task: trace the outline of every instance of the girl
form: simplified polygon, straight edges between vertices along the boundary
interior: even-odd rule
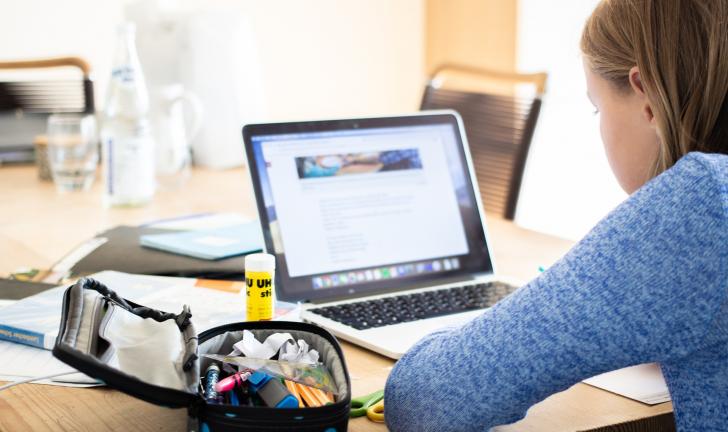
[[[385,389],[386,422],[393,431],[484,430],[521,419],[531,405],[590,376],[639,363],[659,362],[671,393],[678,431],[726,430],[728,423],[728,155],[728,0],[603,0],[586,23],[581,40],[588,93],[600,116],[602,138],[610,165],[620,184],[631,196],[592,230],[567,255],[546,272],[463,327],[436,333],[423,339],[397,362]]]

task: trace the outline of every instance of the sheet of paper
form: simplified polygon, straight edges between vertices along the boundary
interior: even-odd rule
[[[245,296],[241,294],[245,283],[241,282],[198,280],[197,279],[139,275],[111,271],[104,271],[91,276],[116,291],[121,296],[138,304],[173,313],[180,313],[184,304],[190,305],[193,316],[192,320],[198,332],[223,324],[245,321]],[[50,350],[56,336],[61,314],[62,298],[67,285],[51,289],[4,307],[0,308],[0,324],[43,335],[45,348]],[[296,303],[276,302],[274,320],[300,321],[300,309]]]
[[[101,281],[110,287],[123,287],[122,295],[126,298],[142,305],[168,312],[179,313],[185,304],[190,306],[193,316],[192,320],[198,333],[214,326],[232,322],[244,321],[246,312],[245,296],[241,294],[244,284],[240,282],[196,280],[198,279],[135,275],[108,271],[91,276]],[[297,305],[292,303],[276,302],[275,319],[280,319],[285,314],[287,321],[296,316],[289,313],[297,310]]]
[[[107,271],[92,276],[119,291],[126,298],[139,304],[179,314],[184,304],[190,305],[196,330],[200,332],[218,325],[245,320],[245,297],[239,293],[244,283],[233,283],[225,281],[201,281],[194,279],[136,275]],[[0,381],[15,381],[21,379],[58,373],[73,369],[54,358],[50,351],[0,340]],[[66,287],[62,287],[42,293],[44,301],[35,308],[41,311],[33,321],[35,323],[49,321],[53,329],[57,329],[60,316],[62,294]],[[291,321],[300,321],[300,308],[297,304],[281,302],[276,302],[275,319],[283,319]],[[93,381],[84,375],[80,374],[57,378],[63,382],[45,380],[43,383],[58,385],[87,386]]]
[[[44,376],[73,370],[74,369],[54,358],[50,351],[5,341],[0,341],[0,381],[15,381],[37,376]],[[101,385],[99,382],[81,373],[68,375],[51,380],[38,381],[33,383],[78,387],[88,387]]]
[[[667,386],[658,364],[655,363],[643,364],[621,369],[595,376],[582,382],[602,389],[646,404],[653,405],[669,401],[671,400]]]

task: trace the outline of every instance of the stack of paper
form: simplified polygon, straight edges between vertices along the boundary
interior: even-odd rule
[[[670,401],[669,391],[658,364],[654,363],[650,363],[630,367],[602,374],[583,381],[585,383],[606,390],[646,404],[652,405]]]
[[[110,271],[106,271],[89,276],[100,281],[123,297],[139,304],[168,312],[180,313],[184,305],[189,305],[194,317],[193,321],[198,332],[223,324],[244,321],[246,308],[245,297],[241,292],[245,286],[243,282],[200,280],[196,279],[139,275]],[[10,305],[0,308],[0,339],[46,349],[52,349],[60,322],[62,298],[67,286],[61,286],[27,298]],[[298,320],[297,307],[294,303],[276,302],[276,319]]]
[[[0,341],[0,381],[17,381],[39,376],[46,376],[58,373],[73,371],[74,369],[53,357],[51,351],[35,348],[28,346],[4,341]],[[33,381],[36,383],[78,387],[88,387],[102,385],[96,380],[80,373],[67,375],[50,380]]]

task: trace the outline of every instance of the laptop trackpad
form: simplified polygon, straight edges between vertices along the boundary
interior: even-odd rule
[[[377,346],[376,351],[382,352],[379,348],[383,350],[383,354],[396,358],[400,357],[419,340],[425,336],[435,331],[450,327],[457,327],[473,319],[481,314],[484,310],[477,310],[468,312],[409,322],[365,330],[358,332],[367,343],[367,345],[373,345]]]

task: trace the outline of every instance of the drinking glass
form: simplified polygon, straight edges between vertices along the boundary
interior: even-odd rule
[[[94,179],[98,162],[98,143],[95,118],[91,115],[69,114],[54,114],[48,117],[47,129],[48,145],[48,160],[54,182],[59,192],[64,192],[82,190],[88,190]]]

